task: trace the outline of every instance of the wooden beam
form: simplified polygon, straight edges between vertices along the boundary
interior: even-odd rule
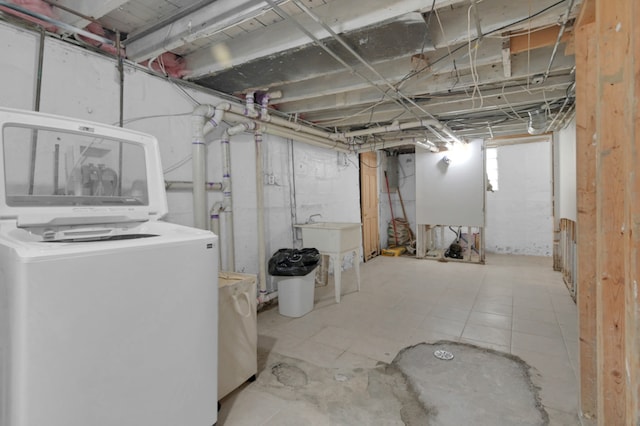
[[[579,27],[583,25],[587,25],[595,22],[596,13],[595,6],[596,0],[583,0],[578,14],[578,18],[576,20],[575,26]]]
[[[595,24],[578,27],[575,35],[576,55],[576,131],[577,199],[577,268],[576,289],[579,318],[580,374],[580,415],[587,419],[595,419],[597,411],[596,307],[596,244],[596,221],[595,194],[596,186],[595,177],[596,173],[595,150],[595,123],[597,47],[595,35]]]
[[[555,45],[560,28],[559,26],[554,26],[531,32],[532,33],[524,34],[510,37],[510,46],[511,54],[516,54],[543,47]],[[561,42],[566,42],[570,37],[570,32],[568,31],[561,37]]]
[[[638,147],[638,140],[640,136],[640,104],[637,100],[640,96],[640,61],[636,58],[640,58],[640,5],[638,1],[633,1],[631,9],[632,32],[631,39],[631,56],[634,58],[632,72],[630,80],[631,86],[628,94],[630,119],[632,127],[632,140],[628,143],[626,171],[630,172],[627,190],[627,194],[629,198],[630,212],[629,217],[630,227],[627,250],[629,254],[629,263],[627,280],[626,303],[627,343],[626,358],[629,371],[629,378],[630,387],[627,397],[627,412],[630,413],[631,422],[635,424],[640,423],[640,299],[638,287],[640,280],[640,173],[637,168],[640,163],[640,153]]]
[[[637,401],[633,401],[633,388],[638,385],[632,382],[637,376],[637,354],[630,354],[637,346],[638,335],[636,324],[628,322],[633,316],[628,311],[638,309],[634,294],[636,284],[631,281],[631,265],[635,264],[632,238],[637,238],[637,224],[630,219],[638,215],[630,188],[636,172],[633,156],[637,155],[634,114],[636,110],[635,99],[638,93],[634,77],[634,60],[640,53],[633,41],[633,28],[640,23],[633,15],[635,0],[596,0],[596,29],[598,58],[596,96],[596,225],[597,333],[598,423],[604,425],[636,425],[638,420]]]

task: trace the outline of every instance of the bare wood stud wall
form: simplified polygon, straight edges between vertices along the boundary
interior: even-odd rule
[[[596,415],[598,425],[640,425],[638,380],[640,372],[640,330],[638,290],[640,254],[640,181],[638,144],[640,84],[640,3],[635,0],[588,0],[583,3],[576,33],[578,176],[578,302],[580,317],[581,365],[581,411],[584,417]],[[594,322],[595,326],[595,375],[593,370]],[[594,229],[595,243],[589,234]]]

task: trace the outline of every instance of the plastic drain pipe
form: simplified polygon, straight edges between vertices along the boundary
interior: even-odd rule
[[[230,145],[230,137],[242,132],[255,129],[255,123],[251,122],[245,122],[227,129],[223,133],[221,144],[223,160],[223,186],[222,217],[224,221],[226,240],[226,252],[227,254],[225,267],[227,271],[235,271],[235,255],[232,198],[231,164]]]
[[[413,138],[403,138],[384,141],[367,143],[355,146],[354,150],[359,153],[363,152],[367,152],[407,145],[413,145],[434,152],[440,151],[436,145],[429,141],[425,141],[424,138]]]
[[[193,192],[194,226],[201,229],[207,229],[206,163],[205,159],[206,151],[206,143],[204,139],[205,131],[205,123],[209,125],[207,132],[218,125],[222,118],[224,111],[216,108],[210,105],[200,105],[194,109],[191,118],[192,132]]]
[[[212,207],[209,213],[210,215],[210,230],[216,235],[220,236],[220,213],[222,209],[222,202],[216,202]],[[221,255],[221,251],[222,250],[218,249],[218,270],[222,264]]]
[[[257,214],[258,251],[259,273],[259,287],[260,295],[258,301],[262,301],[267,292],[266,279],[266,248],[265,237],[264,214],[263,162],[262,145],[263,139],[262,134],[259,130],[254,133],[255,149],[256,173],[256,192]]]

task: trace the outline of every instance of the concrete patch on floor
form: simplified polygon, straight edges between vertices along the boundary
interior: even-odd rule
[[[540,401],[539,390],[532,382],[527,364],[518,357],[496,351],[462,343],[441,341],[433,344],[421,344],[407,348],[400,352],[392,364],[405,375],[421,403],[435,407],[437,414],[429,419],[432,426],[444,426],[469,424],[478,425],[528,425],[535,426],[549,424],[549,418]],[[454,358],[450,360],[441,360],[434,356],[435,350],[443,350],[453,354]]]
[[[306,411],[315,413],[314,424],[353,425],[428,425],[429,409],[419,401],[409,384],[406,377],[394,366],[380,363],[375,369],[333,369],[319,367],[301,360],[287,357],[271,352],[266,360],[265,368],[251,387],[253,391],[265,392],[283,400],[296,402],[298,412],[301,403],[306,406]],[[325,418],[319,419],[320,415]]]
[[[540,403],[537,387],[532,384],[527,364],[517,357],[467,344],[442,341],[432,344],[421,344],[403,349],[390,365],[381,363],[374,369],[352,369],[322,368],[301,360],[288,357],[272,352],[261,354],[261,372],[250,388],[254,392],[266,393],[279,400],[291,403],[299,419],[313,419],[313,424],[435,426],[472,425],[548,425],[548,415]],[[446,350],[454,354],[453,360],[440,360],[433,355],[436,350]]]

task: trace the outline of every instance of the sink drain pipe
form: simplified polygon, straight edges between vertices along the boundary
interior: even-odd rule
[[[265,210],[264,205],[264,192],[263,161],[262,146],[263,136],[259,129],[254,132],[256,172],[256,193],[257,215],[258,251],[259,275],[259,297],[258,302],[262,301],[267,292],[266,277],[266,246],[265,235],[264,214]]]
[[[230,140],[231,136],[253,129],[255,126],[255,122],[245,122],[229,128],[224,131],[221,139],[221,143],[223,162],[223,196],[221,216],[223,220],[226,238],[225,244],[226,256],[225,270],[230,271],[235,271],[235,255],[233,219],[231,169]]]

